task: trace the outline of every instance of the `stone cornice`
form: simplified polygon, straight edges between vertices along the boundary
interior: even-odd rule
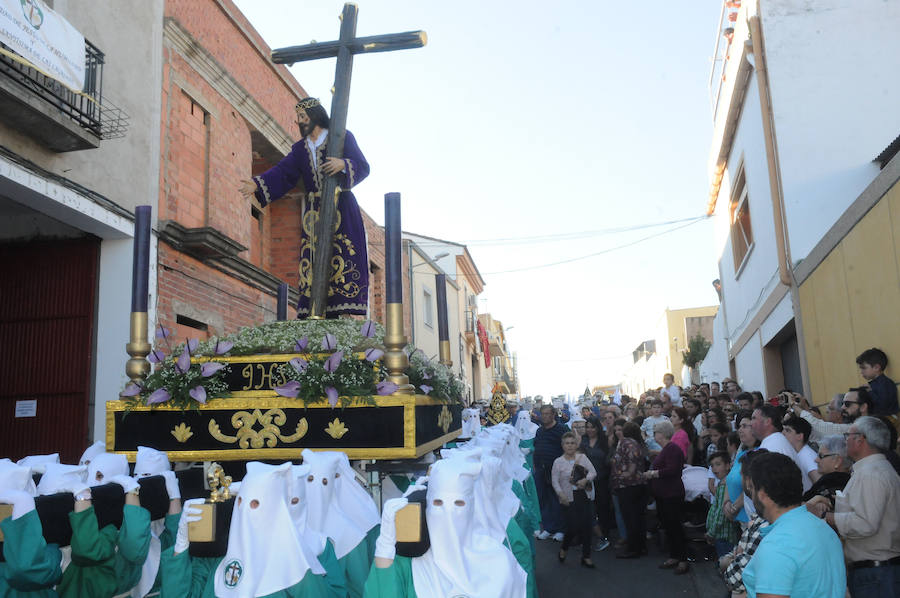
[[[287,132],[274,119],[229,73],[200,43],[173,18],[166,17],[164,27],[164,43],[179,54],[204,80],[234,107],[249,124],[263,135],[276,148],[285,155],[290,152],[293,140]]]
[[[159,222],[159,239],[175,249],[252,287],[271,295],[276,296],[281,279],[242,258],[238,254],[248,249],[212,227],[186,228],[174,221],[168,220]],[[289,286],[289,304],[296,306],[299,299],[298,289]]]

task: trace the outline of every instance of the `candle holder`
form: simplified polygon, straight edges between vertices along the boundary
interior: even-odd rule
[[[148,340],[148,312],[132,312],[130,316],[130,342],[126,344],[126,351],[131,358],[126,362],[126,375],[135,383],[141,383],[150,373],[150,364],[146,357],[151,352],[151,346]]]
[[[409,365],[408,355],[403,351],[408,341],[403,330],[403,303],[387,303],[386,308],[386,330],[384,338],[385,354],[383,360],[388,372],[387,379],[398,386],[397,393],[404,394],[414,394],[414,388],[409,382],[408,376],[404,373]]]
[[[444,341],[440,341],[439,348],[439,362],[449,368],[452,367],[453,363],[451,356],[451,349],[449,340]]]

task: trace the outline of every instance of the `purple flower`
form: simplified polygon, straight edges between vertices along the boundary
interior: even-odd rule
[[[166,357],[164,352],[158,349],[153,349],[149,354],[147,358],[149,362],[154,364],[161,363]]]
[[[370,348],[365,351],[365,359],[368,361],[373,362],[377,360],[382,358],[385,352],[379,349]]]
[[[205,404],[207,400],[207,393],[204,387],[198,385],[189,391],[190,396],[195,400],[200,403]]]
[[[156,337],[162,339],[168,339],[171,335],[171,330],[167,329],[160,325],[156,333]]]
[[[201,365],[200,373],[204,377],[209,377],[213,375],[225,367],[225,365],[220,363],[214,362],[206,362]]]
[[[199,345],[199,340],[196,338],[186,339],[186,347],[190,353],[194,353]]]
[[[308,367],[308,363],[305,359],[297,357],[290,360],[289,363],[298,373],[304,373]]]
[[[169,392],[164,388],[160,388],[149,395],[146,402],[149,405],[161,403],[164,403],[170,400],[171,396]]]
[[[176,369],[179,373],[183,374],[187,372],[190,368],[190,353],[186,347],[182,353],[177,360],[176,365]]]
[[[422,391],[426,395],[430,393],[433,388],[433,387],[424,384],[419,387]]]
[[[330,333],[326,333],[322,341],[321,345],[323,350],[332,351],[336,349],[337,344],[336,337]]]
[[[423,373],[423,379],[428,380],[432,377],[428,370],[424,370]]]
[[[398,385],[392,382],[387,380],[383,380],[377,384],[377,395],[382,396],[390,395],[396,392],[398,388]]]
[[[214,350],[215,355],[222,355],[233,349],[234,343],[230,341],[225,341],[217,340]]]
[[[137,395],[142,391],[142,387],[137,384],[133,383],[129,383],[125,388],[120,394],[123,396],[132,397]]]
[[[325,390],[328,401],[331,407],[334,408],[338,401],[339,394],[336,388],[329,386]]]
[[[295,352],[304,352],[308,346],[309,340],[307,336],[305,336],[300,339],[296,341],[294,348]]]
[[[275,391],[278,395],[289,398],[295,398],[298,396],[301,385],[298,381],[289,381],[283,385],[276,387]]]
[[[343,357],[343,352],[337,351],[330,356],[324,363],[324,368],[327,372],[332,373],[337,369],[341,362]]]
[[[374,324],[371,320],[367,320],[363,325],[361,330],[361,334],[366,338],[370,338],[374,337],[376,329]]]

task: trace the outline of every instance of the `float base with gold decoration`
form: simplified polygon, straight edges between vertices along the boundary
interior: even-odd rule
[[[423,395],[396,395],[351,399],[349,406],[332,408],[326,401],[307,404],[304,400],[280,397],[258,398],[215,398],[197,408],[185,410],[169,406],[131,407],[124,401],[107,401],[107,450],[124,454],[133,462],[138,446],[149,446],[167,452],[171,461],[298,460],[302,449],[343,451],[352,459],[415,459],[456,438],[461,430],[461,407]]]
[[[131,407],[124,401],[109,401],[106,405],[106,450],[124,454],[133,462],[139,446],[149,446],[168,453],[171,461],[226,461],[268,459],[299,459],[302,449],[344,451],[350,459],[415,459],[458,437],[461,426],[461,407],[423,395],[395,395],[381,397],[352,399],[349,406],[332,408],[327,402],[305,403],[302,399],[272,398],[227,398],[213,399],[195,409],[184,410],[168,406]]]

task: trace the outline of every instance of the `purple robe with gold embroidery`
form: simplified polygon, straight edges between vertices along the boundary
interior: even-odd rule
[[[341,189],[335,219],[335,233],[333,243],[332,269],[325,316],[335,317],[341,314],[366,315],[368,294],[368,262],[365,229],[356,199],[349,190],[369,174],[369,166],[351,133],[347,130],[344,148],[344,171],[338,174]],[[291,152],[275,166],[262,174],[252,178],[257,185],[256,197],[263,206],[281,197],[302,181],[307,194],[303,203],[300,248],[298,318],[310,316],[310,288],[315,231],[320,201],[320,191],[324,183],[325,175],[313,165],[325,163],[327,142],[316,148],[316,163],[304,138],[292,146]]]

